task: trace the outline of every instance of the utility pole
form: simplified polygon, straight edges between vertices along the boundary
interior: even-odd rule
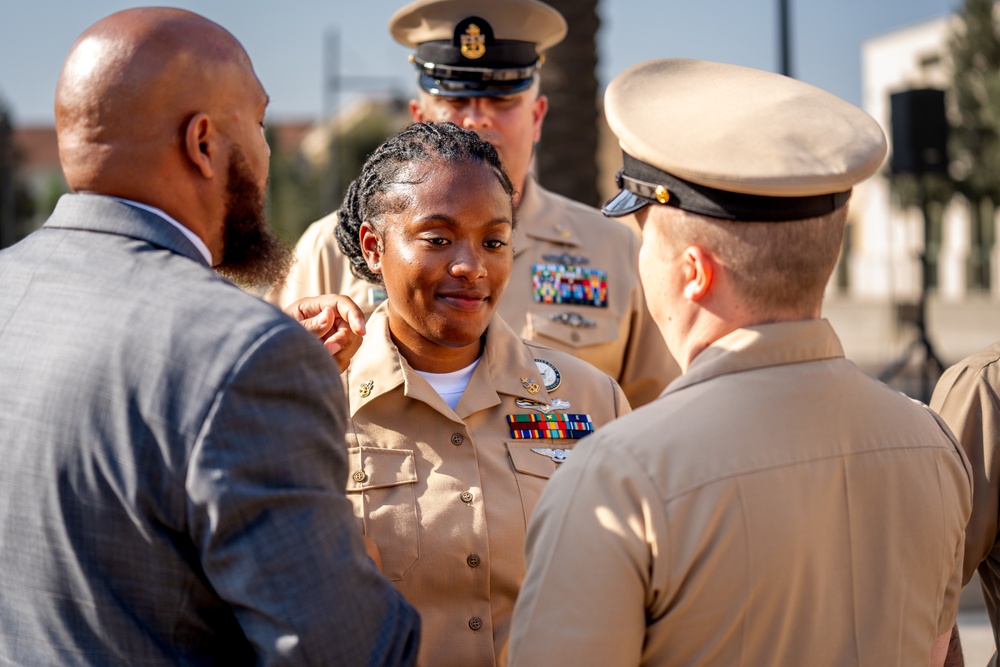
[[[357,91],[380,92],[387,95],[392,99],[403,99],[399,76],[359,75],[343,74],[344,60],[342,53],[342,40],[339,28],[332,27],[325,30],[323,47],[324,54],[323,69],[323,103],[322,116],[324,120],[332,119],[341,113],[342,94],[346,91]],[[328,183],[328,192],[321,196],[328,200],[323,203],[324,208],[338,205],[342,192],[350,181],[351,175],[345,173],[345,161],[334,145],[339,139],[339,133],[342,129],[335,126],[330,148]],[[405,62],[401,62],[401,70],[409,66]]]
[[[791,58],[790,29],[790,0],[778,0],[779,4],[779,42],[780,64],[780,73],[789,77],[793,77]]]

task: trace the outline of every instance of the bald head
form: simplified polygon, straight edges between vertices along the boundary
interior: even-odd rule
[[[218,113],[223,110],[225,97],[234,85],[257,83],[249,59],[238,41],[220,26],[196,14],[174,8],[137,8],[116,13],[89,27],[74,44],[64,64],[57,87],[55,112],[61,162],[71,189],[136,197],[136,190],[157,170],[181,144],[186,124],[197,112]]]

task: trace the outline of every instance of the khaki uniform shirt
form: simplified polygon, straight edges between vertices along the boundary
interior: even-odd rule
[[[547,450],[575,448],[576,439],[513,439],[506,417],[511,414],[543,414],[514,404],[517,399],[548,404],[553,398],[569,401],[570,406],[558,413],[589,415],[596,428],[629,411],[623,392],[611,378],[569,355],[520,340],[498,316],[490,323],[482,356],[457,407],[453,412],[435,390],[405,362],[390,338],[384,306],[371,316],[365,341],[343,377],[351,405],[347,435],[350,477],[346,487],[361,528],[380,548],[384,573],[422,616],[420,664],[430,667],[492,666],[508,635],[513,605],[524,574],[524,543],[527,523],[542,488],[558,465]],[[548,360],[560,375],[560,385],[549,392],[534,359]]]
[[[972,465],[974,496],[972,514],[966,532],[963,583],[967,583],[978,568],[987,609],[992,621],[995,641],[1000,646],[1000,523],[1000,389],[1000,342],[967,358],[947,370],[938,382],[931,400],[931,408],[937,410],[959,440]],[[998,664],[995,655],[990,665]]]
[[[515,612],[510,645],[510,665],[585,665],[906,666],[928,664],[932,641],[954,625],[960,584],[963,532],[971,501],[969,466],[949,431],[930,410],[864,375],[844,358],[838,339],[825,319],[763,325],[735,331],[705,349],[657,401],[600,431],[554,476],[538,504],[527,538],[528,573]]]
[[[656,325],[646,309],[637,267],[640,239],[625,226],[606,218],[594,209],[549,192],[530,179],[517,211],[518,223],[514,241],[515,255],[511,279],[497,312],[522,337],[567,352],[590,363],[617,380],[633,407],[652,401],[680,371],[669,352]],[[282,308],[302,297],[328,293],[347,294],[368,314],[386,297],[383,288],[355,278],[335,239],[336,215],[332,214],[310,225],[296,246],[297,260],[283,286],[273,288],[264,298]],[[557,290],[554,282],[566,283],[571,275],[577,285],[594,282],[595,290]]]

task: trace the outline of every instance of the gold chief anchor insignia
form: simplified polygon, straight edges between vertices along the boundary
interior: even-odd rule
[[[539,385],[527,377],[521,377],[521,383],[528,392],[533,395],[539,393],[540,389]]]
[[[362,398],[367,398],[371,394],[374,384],[374,379],[369,379],[360,386],[358,390],[359,396]]]
[[[481,57],[486,53],[485,38],[480,29],[476,24],[470,24],[466,29],[465,34],[461,35],[461,52],[463,56],[469,59],[477,59]]]

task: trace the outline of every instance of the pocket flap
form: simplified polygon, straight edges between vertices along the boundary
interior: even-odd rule
[[[570,452],[573,446],[554,446],[550,443],[545,441],[507,441],[506,445],[510,455],[513,466],[517,472],[547,479],[554,473],[559,464]]]
[[[596,308],[587,309],[579,308],[554,306],[541,310],[529,310],[527,314],[529,330],[533,333],[531,338],[544,344],[546,339],[553,339],[565,346],[577,348],[614,342],[618,336],[617,320],[612,314]],[[566,324],[562,319],[578,324]]]
[[[348,449],[349,475],[346,488],[347,492],[388,487],[417,482],[413,450],[375,448],[369,447],[354,447]]]

